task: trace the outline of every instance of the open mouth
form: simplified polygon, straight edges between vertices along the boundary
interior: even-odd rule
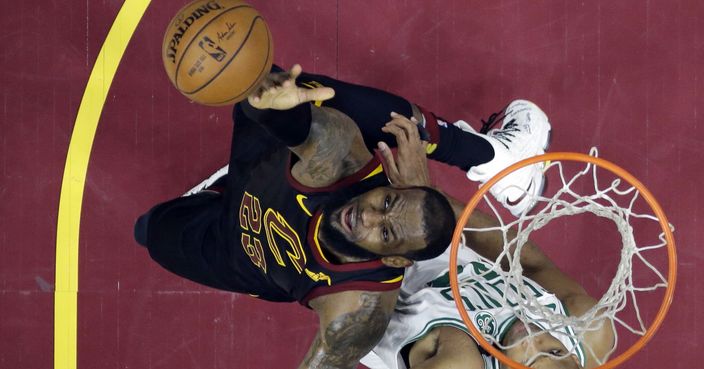
[[[340,222],[343,228],[348,235],[352,235],[354,212],[354,206],[350,205],[342,210],[340,218]]]

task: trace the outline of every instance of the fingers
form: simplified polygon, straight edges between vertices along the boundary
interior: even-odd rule
[[[335,95],[335,90],[329,87],[320,87],[312,89],[299,89],[299,98],[301,102],[320,101],[324,101],[333,98]]]
[[[290,77],[289,73],[270,73],[262,82],[259,88],[263,90],[267,90],[283,86],[286,82],[290,81],[291,77]]]
[[[382,142],[377,143],[378,151],[388,177],[394,186],[403,186],[426,185],[430,183],[428,174],[426,152],[427,141],[423,140],[419,131],[419,127],[418,122],[414,119],[409,119],[396,113],[391,113],[391,120],[382,129],[382,131],[394,135],[396,139],[397,145],[396,157],[395,158],[388,146]]]
[[[382,127],[382,131],[388,133],[393,134],[396,138],[399,145],[409,142],[416,142],[421,140],[418,127],[418,122],[413,118],[409,119],[401,115],[391,111],[391,116],[392,120],[386,123],[386,126]]]
[[[250,102],[259,102],[262,96],[266,93],[272,93],[282,88],[284,81],[285,81],[280,74],[276,74],[272,73],[265,77],[256,90],[249,96]]]
[[[400,127],[404,132],[409,140],[419,140],[419,135],[417,127],[417,121],[415,121],[415,118],[408,119],[404,116],[393,112],[391,114],[392,120],[390,124]]]
[[[299,98],[297,90],[299,90],[295,84],[295,80],[302,72],[302,68],[299,64],[295,64],[289,71],[274,73],[269,73],[262,81],[257,88],[248,98],[250,104],[258,108],[270,108],[269,103],[273,103],[272,99],[276,95],[278,100],[280,96],[288,95],[290,100]],[[319,91],[311,94],[310,99],[328,99],[334,96],[334,91]]]
[[[289,72],[290,76],[291,79],[295,80],[302,72],[302,68],[300,64],[295,64],[291,69]]]
[[[261,91],[258,90],[248,96],[248,100],[251,105],[255,107],[259,108],[259,103],[261,100]]]
[[[295,85],[295,81],[302,72],[302,68],[299,64],[295,64],[288,72],[284,73],[286,78],[285,79],[282,83],[283,88],[284,87],[290,87]]]
[[[295,85],[295,80],[302,72],[302,68],[299,64],[295,64],[290,70],[286,72],[270,73],[264,78],[256,90],[251,95],[251,99],[257,101],[266,92],[275,92],[282,88],[287,88]]]
[[[333,98],[335,95],[335,90],[329,87],[319,87],[312,89],[299,89],[299,98],[300,102],[320,101],[324,101]],[[295,84],[296,79],[302,72],[302,68],[299,64],[295,64],[288,73],[290,78],[284,83],[284,87]]]
[[[379,154],[380,154],[382,163],[388,178],[393,183],[397,182],[400,177],[399,170],[395,161],[395,159],[391,150],[387,144],[383,142],[378,142],[377,146]]]

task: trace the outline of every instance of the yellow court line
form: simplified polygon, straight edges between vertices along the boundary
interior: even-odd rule
[[[78,255],[80,220],[84,188],[88,163],[95,134],[102,110],[115,73],[129,41],[151,0],[125,0],[104,42],[91,73],[79,108],[70,142],[63,175],[57,221],[54,311],[54,369],[75,369],[77,365],[77,303],[78,281]]]

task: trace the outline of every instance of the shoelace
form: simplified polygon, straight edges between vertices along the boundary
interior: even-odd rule
[[[492,127],[499,121],[499,116],[502,115],[501,118],[503,118],[503,111],[500,112],[491,114],[487,120],[481,120],[482,126],[480,130],[480,133],[485,134],[487,134]]]
[[[492,113],[486,121],[481,119],[482,127],[479,132],[486,135],[493,126],[499,121],[505,119],[505,112],[509,105],[507,105],[498,112]]]
[[[516,138],[514,132],[519,132],[520,130],[517,123],[515,123],[515,120],[511,120],[502,127],[502,129],[493,131],[491,136],[495,138],[500,142],[509,150],[508,144],[512,142],[512,138]]]
[[[517,124],[515,123],[515,119],[513,119],[506,124],[502,129],[493,131],[491,136],[495,138],[507,149],[509,149],[508,144],[512,142],[512,138],[515,138],[514,132],[520,131]],[[482,124],[482,127],[479,133],[486,134],[495,126],[497,122],[505,118],[505,109],[500,112],[491,114],[487,120],[481,120]]]

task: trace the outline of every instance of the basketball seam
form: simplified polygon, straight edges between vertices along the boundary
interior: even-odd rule
[[[257,20],[261,19],[261,16],[256,16],[252,21],[249,28],[246,36],[238,48],[234,53],[230,59],[225,63],[221,69],[206,82],[201,86],[194,90],[189,92],[183,91],[184,94],[192,95],[200,91],[206,87],[216,79],[229,65],[236,57],[242,49],[246,44],[253,31],[255,24]]]
[[[249,8],[254,9],[247,5],[238,5],[233,7],[225,9],[223,12],[209,20],[205,25],[203,25],[185,47],[184,51],[179,59],[176,67],[174,73],[174,83],[177,89],[181,90],[178,83],[180,66],[187,52],[190,48],[193,43],[205,28],[214,21],[227,12],[241,8]]]
[[[237,99],[248,92],[251,87],[257,84],[262,80],[265,75],[262,73],[267,67],[268,64],[270,69],[270,65],[271,57],[271,42],[269,42],[267,46],[267,55],[265,61],[262,65],[262,69],[259,72],[260,77],[258,78],[245,89],[244,88],[244,92],[237,95],[229,99],[218,102],[208,103],[215,105],[225,104]],[[268,27],[266,27],[268,39],[271,40],[271,35],[269,31]]]
[[[182,91],[178,83],[179,74],[178,73],[180,69],[181,64],[185,56],[186,52],[190,48],[192,44],[197,38],[197,37],[202,31],[205,28],[211,23],[227,12],[243,7],[248,8],[252,7],[248,5],[238,5],[233,7],[225,9],[223,12],[209,20],[204,26],[199,29],[199,30],[184,48],[185,50],[179,59],[174,72],[174,84],[176,88]]]
[[[174,86],[185,94],[192,94],[197,92],[211,82],[216,77],[214,77],[207,82],[205,84],[194,91],[190,92],[183,91],[179,85],[179,74],[180,68],[187,51],[191,48],[192,44],[196,41],[205,28],[220,17],[229,12],[235,10],[242,8],[249,8],[254,10],[251,6],[247,5],[238,5],[227,9],[218,15],[209,20],[206,24],[203,25],[188,43],[185,47],[183,52],[179,59],[176,67],[174,71]],[[237,52],[241,49],[242,45],[245,44],[251,33],[252,25],[250,25],[250,28],[246,37],[238,49]],[[236,52],[225,66],[226,67],[237,54]],[[253,24],[257,17],[262,17],[258,14],[251,23]]]

